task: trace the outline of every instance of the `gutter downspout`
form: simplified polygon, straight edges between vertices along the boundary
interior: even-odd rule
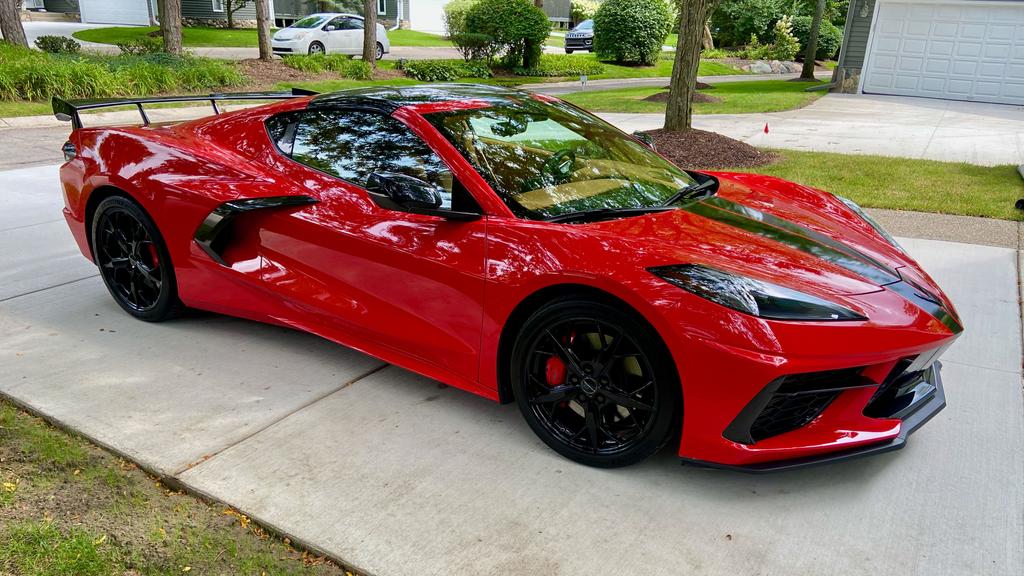
[[[404,0],[396,0],[397,11],[396,16],[396,21],[394,27],[387,29],[390,31],[399,30],[401,25]]]

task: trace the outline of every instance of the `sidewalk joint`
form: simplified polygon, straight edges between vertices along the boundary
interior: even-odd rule
[[[86,280],[98,277],[99,273],[92,275],[60,283],[50,286],[33,290],[19,294],[2,298],[0,298],[0,303],[2,303],[26,296],[46,291],[51,289],[65,286]]]

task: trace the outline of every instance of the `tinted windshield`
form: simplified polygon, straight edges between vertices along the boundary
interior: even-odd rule
[[[593,29],[594,24],[593,20],[586,20],[578,24],[574,29],[574,31],[589,31]]]
[[[545,103],[525,98],[520,102],[473,109],[429,114],[425,117],[460,151],[515,213],[523,218],[542,219],[570,212],[606,208],[640,208],[660,205],[680,189],[695,184],[692,177],[605,122],[583,111],[562,103]]]
[[[327,18],[323,16],[310,16],[300,20],[296,22],[289,27],[294,28],[302,28],[307,29],[316,27],[322,23]]]

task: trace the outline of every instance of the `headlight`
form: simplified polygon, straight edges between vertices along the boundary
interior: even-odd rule
[[[875,221],[855,202],[847,198],[837,195],[834,196],[857,214],[877,232],[893,246],[902,252],[906,253],[902,246],[885,230]]]
[[[863,316],[847,308],[811,295],[763,281],[740,276],[701,265],[683,264],[648,269],[654,274],[675,285],[696,295],[729,308],[766,319],[802,321],[866,320]]]
[[[294,40],[300,40],[304,38],[307,34],[308,33],[304,31],[302,32],[295,32],[291,39]]]

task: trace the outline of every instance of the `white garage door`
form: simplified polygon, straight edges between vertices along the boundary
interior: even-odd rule
[[[149,18],[146,0],[79,0],[80,15],[82,23],[121,24],[132,24],[145,25],[149,24]]]
[[[409,4],[409,13],[410,27],[414,30],[439,34],[445,33],[443,6],[450,0],[411,0]]]
[[[1024,2],[981,2],[967,1],[951,3],[880,2],[871,37],[862,89],[866,93],[933,97],[995,103],[1024,104]]]

